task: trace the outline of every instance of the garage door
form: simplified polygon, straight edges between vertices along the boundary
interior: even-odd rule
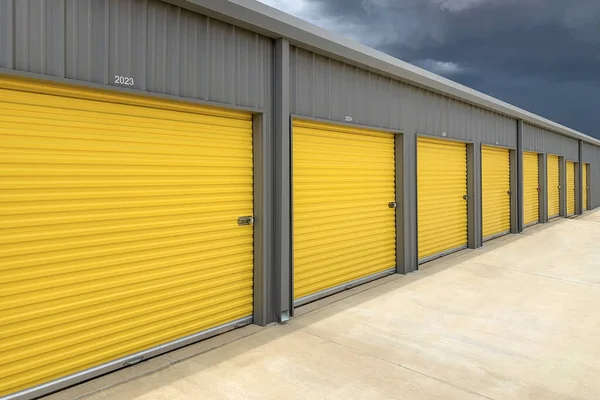
[[[2,197],[0,249],[0,396],[50,381],[191,335],[231,323],[247,322],[253,311],[253,226],[238,226],[238,216],[252,216],[253,206],[252,120],[249,114],[115,94],[0,78],[0,192]]]
[[[396,264],[395,211],[391,203],[395,202],[395,163],[393,134],[310,121],[293,120],[293,255],[294,295],[296,306],[343,289],[348,285],[394,272]]]
[[[483,234],[484,240],[510,232],[511,205],[510,200],[510,151],[506,149],[484,146],[482,148],[482,202]]]
[[[417,179],[418,193],[418,255],[420,262],[463,248],[467,247],[467,167],[466,144],[462,143],[424,138],[418,138],[418,175]]]
[[[539,222],[539,162],[537,153],[525,152],[523,155],[523,164],[524,168],[523,175],[524,182],[523,187],[524,193],[524,197],[523,201],[524,205],[524,225],[527,226]]]
[[[547,170],[548,202],[548,219],[554,218],[560,215],[560,180],[559,157],[554,155],[548,155],[547,162]]]
[[[567,201],[567,215],[570,216],[575,214],[575,163],[573,162],[567,161],[566,166],[566,179]]]
[[[583,195],[583,210],[588,210],[589,193],[588,172],[589,168],[589,164],[584,164],[582,169],[582,173]]]

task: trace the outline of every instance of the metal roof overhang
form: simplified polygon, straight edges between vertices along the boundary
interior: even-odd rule
[[[361,44],[333,33],[254,0],[162,0],[174,5],[239,26],[272,38],[287,38],[292,44],[364,69],[403,81],[490,110],[500,113],[572,138],[579,139],[595,145],[600,146],[599,140],[557,123],[427,71]]]

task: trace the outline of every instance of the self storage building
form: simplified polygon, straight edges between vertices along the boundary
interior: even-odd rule
[[[422,263],[462,249],[482,247],[485,241],[553,218],[573,216],[600,205],[600,141],[353,42],[251,0],[44,0],[0,0],[0,397],[33,398],[248,323],[263,325],[293,317],[294,308],[322,297],[389,274],[415,272]]]

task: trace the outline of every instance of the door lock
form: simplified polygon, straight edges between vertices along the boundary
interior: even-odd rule
[[[468,200],[469,198],[469,196],[468,195],[464,195],[462,198],[464,199],[462,200]]]
[[[397,203],[395,202],[389,202],[388,204],[388,208],[392,209],[396,209],[397,207]]]
[[[254,221],[254,218],[251,216],[241,216],[243,217],[238,217],[238,221],[237,219],[238,226],[242,226],[253,225]]]
[[[508,193],[506,194],[511,195],[511,191],[510,190],[506,192]]]

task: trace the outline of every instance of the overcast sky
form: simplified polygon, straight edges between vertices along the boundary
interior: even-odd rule
[[[600,0],[259,0],[264,3],[401,59],[558,122],[600,139]]]

